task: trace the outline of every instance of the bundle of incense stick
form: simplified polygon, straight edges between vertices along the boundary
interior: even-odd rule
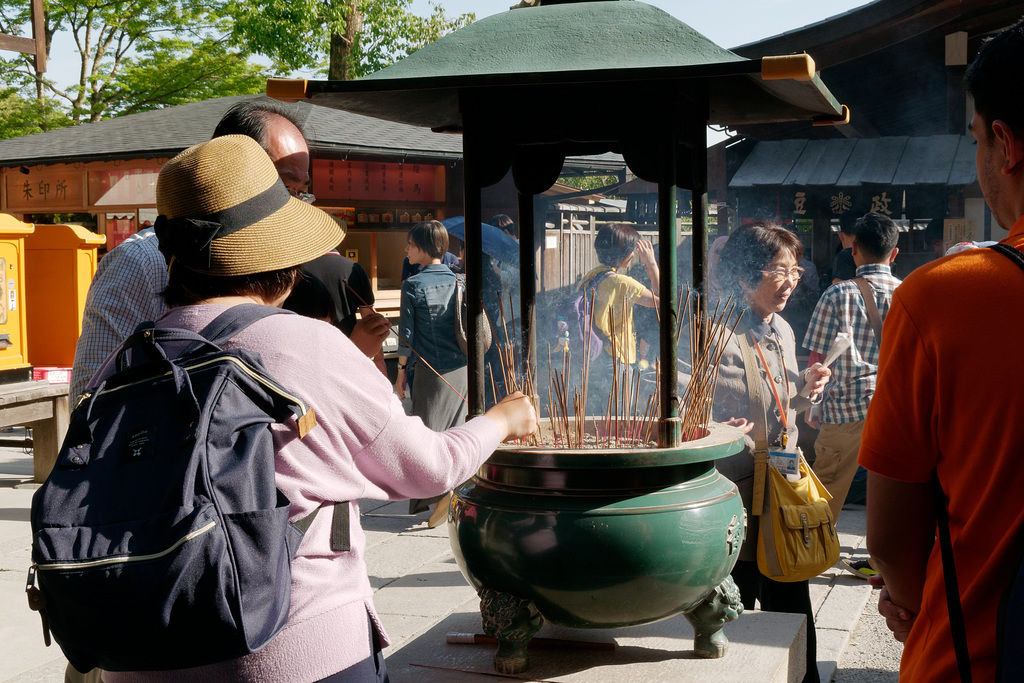
[[[507,395],[519,390],[531,399],[538,414],[540,409],[536,389],[530,372],[520,372],[521,362],[516,346],[516,328],[512,293],[509,293],[509,315],[511,319],[512,336],[508,334],[509,322],[506,317],[502,300],[498,298],[499,313],[501,321],[503,343],[496,343],[499,359],[499,363]],[[539,427],[537,431],[528,440],[535,446],[540,446]],[[492,330],[492,339],[498,339],[494,324],[484,311],[485,318]],[[493,370],[489,367],[491,374],[493,392],[495,388]],[[498,397],[494,392],[494,402],[498,403]],[[529,358],[526,365],[521,367],[528,367]]]
[[[609,392],[602,413],[588,414],[588,398],[590,391],[590,342],[593,316],[587,321],[590,328],[584,336],[583,358],[575,362],[569,346],[561,349],[561,358],[553,357],[550,343],[547,348],[548,372],[547,406],[553,446],[566,449],[636,447],[651,444],[658,438],[655,428],[660,414],[660,359],[654,360],[654,392],[641,392],[642,371],[621,359],[621,338],[630,333],[627,303],[623,300],[620,312],[610,312],[608,346],[611,367]],[[683,392],[681,407],[683,440],[702,438],[710,421],[721,357],[742,316],[742,308],[730,298],[717,304],[711,314],[701,303],[701,296],[687,288],[678,293],[681,312],[678,316],[675,339],[678,344],[684,323],[689,334],[689,366],[691,378]],[[518,371],[520,361],[513,342],[507,341],[499,350],[502,373],[509,391],[521,390],[531,396],[535,395],[528,375]],[[508,340],[504,309],[500,307],[504,337]],[[591,292],[589,310],[594,311],[595,292]],[[540,445],[538,435],[533,435],[532,445]],[[588,433],[595,435],[589,444],[586,438]],[[588,418],[592,428],[587,430]]]
[[[590,393],[590,360],[592,349],[590,345],[593,316],[587,321],[588,326],[578,370],[574,369],[572,352],[568,347],[561,349],[562,359],[552,358],[550,344],[548,348],[548,413],[551,423],[554,446],[572,449],[586,448],[587,418],[592,420],[593,447],[609,447],[635,446],[648,443],[659,408],[657,385],[654,394],[646,397],[645,406],[640,404],[642,373],[632,364],[623,362],[619,356],[620,335],[632,333],[627,326],[627,304],[623,301],[621,316],[610,315],[610,329],[609,346],[611,363],[610,384],[605,413],[591,415],[588,411],[588,397]],[[595,294],[592,290],[588,310],[593,311]]]
[[[726,345],[731,338],[744,312],[732,300],[731,296],[724,302],[718,301],[712,314],[705,313],[708,307],[700,305],[701,295],[697,295],[697,300],[688,309],[690,313],[688,322],[689,332],[691,378],[681,401],[682,417],[682,433],[684,441],[700,438],[710,421],[720,361]],[[688,288],[687,293],[687,305],[691,296]]]

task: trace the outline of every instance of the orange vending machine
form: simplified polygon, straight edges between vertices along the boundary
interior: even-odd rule
[[[0,268],[3,274],[0,280],[0,383],[32,380],[32,369],[28,359],[25,284],[25,238],[34,231],[33,224],[24,223],[7,214],[0,214]]]
[[[36,224],[34,232],[25,237],[27,324],[30,341],[27,357],[36,370],[35,375],[38,379],[46,378],[53,382],[67,382],[74,359],[76,344],[81,332],[81,321],[89,286],[97,266],[97,249],[107,238],[80,226]]]

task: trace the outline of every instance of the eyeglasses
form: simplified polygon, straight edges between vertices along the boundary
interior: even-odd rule
[[[776,282],[780,282],[787,278],[799,281],[805,271],[805,269],[801,267],[794,267],[789,269],[781,268],[782,267],[771,270],[762,270],[761,272],[772,281]]]
[[[315,195],[309,192],[299,192],[292,189],[288,187],[289,194],[293,197],[298,199],[303,202],[308,204],[312,204],[316,199]]]

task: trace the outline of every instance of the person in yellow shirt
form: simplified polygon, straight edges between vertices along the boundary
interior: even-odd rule
[[[637,362],[637,342],[633,319],[633,306],[656,307],[659,284],[659,271],[652,242],[641,238],[638,232],[629,225],[614,223],[601,226],[595,239],[594,245],[600,264],[582,278],[575,291],[583,291],[589,300],[593,290],[593,328],[604,344],[601,353],[590,362],[588,403],[598,410],[604,410],[615,364],[635,366]],[[630,266],[635,256],[639,257],[651,282],[651,289],[623,272]]]

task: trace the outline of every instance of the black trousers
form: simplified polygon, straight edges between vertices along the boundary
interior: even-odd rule
[[[741,599],[745,609],[755,609],[755,602],[759,602],[762,611],[804,614],[807,618],[807,669],[803,683],[820,683],[817,667],[816,652],[816,638],[813,611],[809,594],[809,581],[786,583],[774,581],[759,572],[756,561],[739,561],[736,565],[731,574],[741,593]]]

